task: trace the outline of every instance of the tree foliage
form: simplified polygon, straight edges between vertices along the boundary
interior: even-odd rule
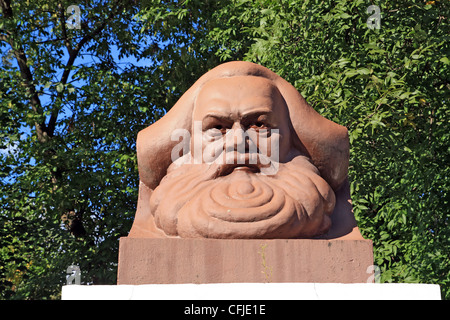
[[[293,84],[319,113],[349,129],[351,145],[350,170],[352,201],[359,226],[364,236],[374,241],[375,264],[381,267],[381,282],[416,282],[441,284],[443,297],[450,298],[449,160],[449,8],[449,1],[378,1],[382,21],[379,29],[367,28],[369,2],[361,0],[302,0],[132,1],[80,1],[81,29],[74,29],[67,25],[69,1],[0,1],[0,80],[0,290],[2,299],[57,299],[69,265],[80,265],[83,283],[116,283],[118,239],[129,231],[136,207],[138,180],[135,151],[136,133],[161,117],[200,75],[221,62],[232,60],[249,60],[266,66]]]

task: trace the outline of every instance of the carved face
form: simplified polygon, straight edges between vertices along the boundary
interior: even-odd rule
[[[201,88],[194,105],[191,150],[185,157],[195,157],[196,152],[202,154],[202,161],[187,161],[170,165],[166,175],[151,196],[150,207],[156,226],[168,236],[219,238],[295,238],[310,237],[326,232],[331,224],[329,216],[333,210],[335,202],[334,192],[320,176],[318,169],[292,145],[288,112],[283,98],[277,88],[266,78],[246,76],[211,80]],[[269,174],[265,171],[267,167],[278,169]]]

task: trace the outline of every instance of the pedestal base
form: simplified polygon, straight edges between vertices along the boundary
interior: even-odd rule
[[[118,285],[204,283],[259,283],[270,282],[274,283],[295,282],[330,283],[360,283],[373,282],[373,259],[372,242],[368,240],[302,240],[296,239],[250,240],[188,239],[155,239],[126,237],[120,239],[118,274]]]

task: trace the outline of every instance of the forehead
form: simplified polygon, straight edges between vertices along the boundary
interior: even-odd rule
[[[194,114],[194,118],[199,118],[211,112],[231,115],[232,114],[239,115],[254,111],[258,109],[273,112],[277,105],[280,103],[281,95],[277,89],[270,80],[261,77],[249,76],[241,76],[239,77],[225,78],[215,79],[208,82],[201,88],[196,100]]]

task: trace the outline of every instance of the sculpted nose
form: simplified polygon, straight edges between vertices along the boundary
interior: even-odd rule
[[[242,127],[239,123],[235,123],[232,128],[233,132],[233,145],[235,150],[241,150],[245,152],[245,148],[246,142],[245,132]]]
[[[243,147],[245,148],[246,141],[245,137],[244,132],[242,129],[236,129],[234,133],[234,144],[235,150],[239,150]]]

